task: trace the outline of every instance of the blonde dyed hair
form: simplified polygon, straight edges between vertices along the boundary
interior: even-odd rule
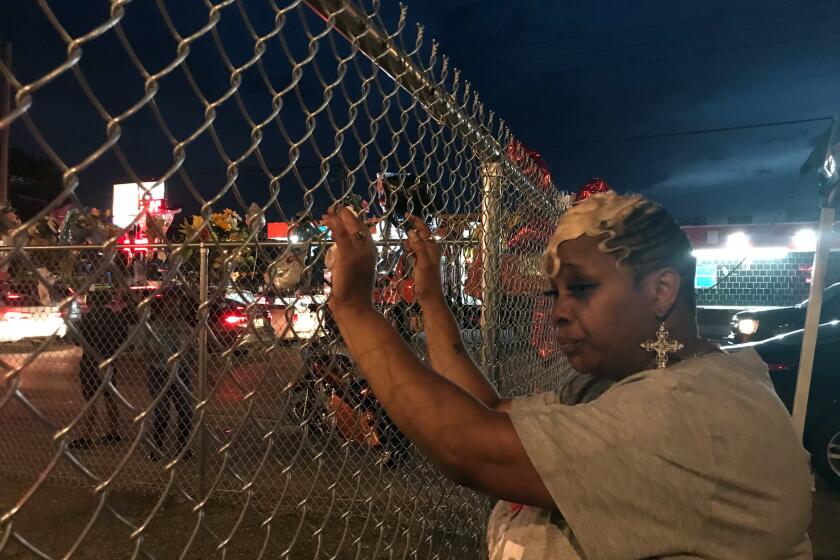
[[[614,254],[617,266],[627,266],[631,268],[637,281],[649,273],[661,269],[671,267],[678,271],[683,281],[679,296],[693,307],[695,300],[693,287],[696,263],[688,237],[675,220],[662,206],[639,195],[620,195],[612,191],[595,194],[571,208],[562,215],[544,253],[543,270],[548,277],[555,277],[560,271],[562,264],[558,250],[561,243],[585,236],[601,239],[597,247],[600,252]]]

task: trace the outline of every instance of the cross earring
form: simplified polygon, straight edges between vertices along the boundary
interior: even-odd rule
[[[641,347],[647,351],[656,353],[656,359],[657,369],[662,369],[666,368],[668,360],[668,354],[680,351],[684,346],[681,342],[674,340],[669,340],[669,333],[665,328],[664,322],[662,320],[656,334],[656,340],[648,340],[642,343]]]

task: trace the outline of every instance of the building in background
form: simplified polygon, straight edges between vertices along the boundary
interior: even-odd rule
[[[698,306],[754,307],[795,305],[808,297],[818,226],[817,222],[787,222],[789,223],[694,226],[683,226],[691,241],[697,261],[695,284]],[[826,280],[827,284],[840,281],[840,244],[835,237],[832,244]]]

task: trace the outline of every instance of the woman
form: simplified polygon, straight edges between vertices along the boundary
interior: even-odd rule
[[[663,208],[641,197],[606,192],[592,196],[564,213],[545,253],[544,269],[552,284],[552,316],[558,343],[576,370],[613,385],[595,399],[583,399],[565,392],[502,400],[465,353],[456,326],[441,294],[437,247],[427,227],[416,219],[408,244],[416,256],[415,279],[426,326],[432,369],[422,364],[371,304],[374,252],[371,237],[352,212],[344,208],[324,218],[338,246],[332,265],[331,308],[348,346],[392,420],[449,478],[499,499],[487,527],[490,560],[691,558],[732,559],[812,558],[807,532],[811,506],[809,462],[784,408],[772,389],[765,365],[752,350],[729,356],[697,336],[693,290],[694,262],[687,237]]]

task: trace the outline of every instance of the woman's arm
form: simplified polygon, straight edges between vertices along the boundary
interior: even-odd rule
[[[415,294],[420,304],[423,315],[428,352],[433,368],[442,375],[463,389],[489,408],[497,410],[510,410],[510,400],[500,398],[495,388],[484,376],[467,351],[462,339],[459,327],[444,297],[440,272],[441,255],[439,246],[432,237],[432,233],[424,221],[414,216],[407,217],[414,227],[409,233],[408,247],[415,257],[413,269]]]
[[[421,300],[428,350],[433,368],[442,375],[466,391],[488,408],[497,409],[508,401],[500,398],[495,388],[485,377],[474,362],[465,347],[456,321],[450,309],[442,298],[438,300]]]
[[[490,409],[454,382],[442,376],[422,363],[386,319],[371,307],[361,308],[346,307],[335,311],[335,317],[350,352],[365,375],[372,390],[390,417],[410,440],[451,479],[499,498],[546,508],[554,507],[552,499],[530,461],[507,413]]]
[[[368,229],[346,208],[323,218],[333,233],[337,248],[332,260],[332,287],[330,305],[348,348],[366,376],[371,388],[393,421],[417,446],[453,480],[497,497],[542,507],[553,507],[553,501],[527,455],[507,413],[492,410],[460,387],[423,364],[384,317],[377,313],[372,304],[375,253]]]

